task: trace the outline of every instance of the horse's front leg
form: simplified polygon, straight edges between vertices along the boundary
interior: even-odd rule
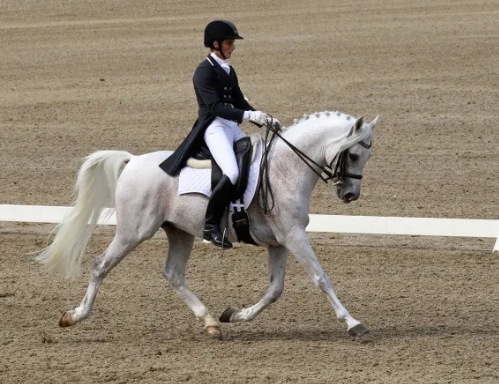
[[[302,229],[292,229],[285,237],[285,245],[290,252],[294,255],[300,264],[312,279],[315,285],[319,287],[327,296],[336,314],[337,318],[346,323],[349,335],[358,337],[363,336],[369,332],[368,328],[351,316],[347,310],[342,304],[334,292],[329,276],[323,270],[310,244],[304,228]]]
[[[281,296],[283,290],[285,274],[288,256],[288,250],[283,246],[276,247],[268,247],[268,254],[269,287],[266,293],[259,302],[252,306],[239,310],[230,306],[221,314],[220,319],[221,322],[229,322],[248,321],[252,320],[260,313]]]

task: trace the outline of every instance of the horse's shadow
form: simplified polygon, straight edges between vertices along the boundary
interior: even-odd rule
[[[379,341],[395,339],[424,337],[431,336],[442,338],[448,337],[478,335],[499,336],[499,327],[495,326],[483,326],[483,327],[468,325],[457,326],[435,325],[421,325],[412,327],[391,326],[376,328],[371,328],[368,338],[373,341]],[[271,340],[288,341],[337,341],[344,340],[349,338],[355,341],[355,338],[348,336],[344,329],[303,329],[291,328],[286,330],[238,330],[234,329],[225,332],[224,340],[229,341],[267,341]],[[362,337],[357,340],[364,340]]]
[[[499,336],[499,327],[488,325],[482,326],[470,324],[456,325],[450,325],[441,324],[437,325],[422,325],[405,327],[399,326],[390,326],[373,329],[374,340],[387,340],[407,338],[421,338],[425,337],[446,338],[452,338],[458,336]]]
[[[257,331],[247,330],[235,330],[234,328],[230,331],[226,331],[224,334],[224,341],[267,341],[272,340],[279,341],[295,341],[299,340],[304,341],[308,341],[331,340],[343,338],[345,336],[345,332],[338,329],[328,330],[321,330],[315,329],[311,330],[291,328],[287,330],[261,330]]]

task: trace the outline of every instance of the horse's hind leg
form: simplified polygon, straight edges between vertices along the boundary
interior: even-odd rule
[[[220,323],[211,315],[206,307],[186,285],[185,274],[186,266],[193,246],[194,236],[183,231],[172,227],[164,227],[169,242],[168,255],[163,271],[165,277],[194,313],[199,320],[203,321],[205,333],[213,337],[221,337]]]
[[[85,295],[79,306],[72,310],[66,312],[59,321],[60,327],[65,327],[73,325],[89,317],[99,287],[102,281],[107,275],[126,255],[140,244],[146,238],[123,236],[118,231],[111,243],[105,251],[95,260],[88,287]]]
[[[289,251],[283,246],[277,247],[268,247],[268,257],[269,287],[266,293],[260,301],[254,305],[240,310],[230,307],[223,312],[220,317],[220,321],[225,322],[249,321],[253,319],[271,304],[278,300],[282,293],[284,285],[285,274]]]

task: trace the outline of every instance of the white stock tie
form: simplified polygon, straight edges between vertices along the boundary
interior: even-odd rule
[[[221,67],[228,73],[226,74],[230,74],[230,65],[227,63],[225,62],[221,64]]]

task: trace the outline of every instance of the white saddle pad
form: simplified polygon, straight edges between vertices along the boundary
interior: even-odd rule
[[[179,177],[179,195],[191,193],[200,193],[210,198],[211,192],[211,168],[207,168],[203,169],[186,166],[181,171]],[[260,163],[261,162],[263,145],[261,136],[259,137],[255,157],[250,167],[248,184],[245,192],[243,196],[244,202],[244,209],[248,208],[255,194],[258,183]],[[235,204],[231,203],[230,209],[233,210],[234,206],[240,207],[239,203]]]

